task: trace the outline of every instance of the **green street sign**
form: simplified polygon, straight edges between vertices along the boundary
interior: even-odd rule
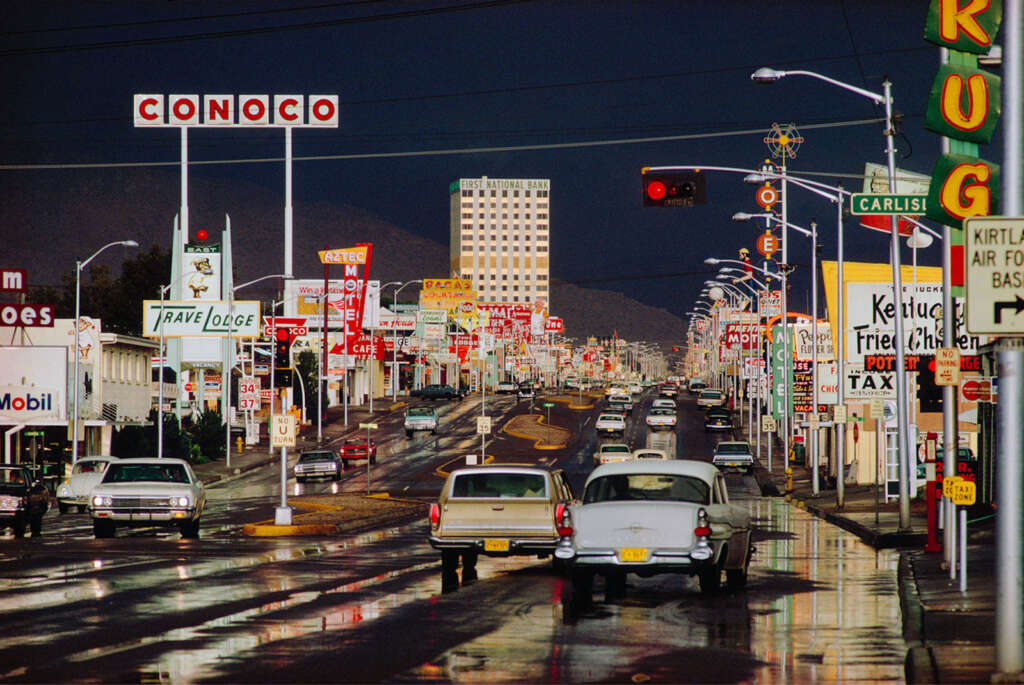
[[[851,214],[856,215],[922,215],[926,213],[928,195],[910,194],[878,194],[856,193],[851,195]]]
[[[552,402],[545,402],[541,405],[544,407],[545,407],[549,408],[554,406],[554,403]]]
[[[23,436],[30,437],[44,437],[45,435],[44,431],[40,430],[27,430],[23,432]]]

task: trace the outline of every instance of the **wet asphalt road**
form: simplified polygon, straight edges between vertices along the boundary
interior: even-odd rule
[[[239,535],[240,524],[272,516],[279,472],[271,467],[212,488],[200,541],[157,529],[125,531],[112,540],[93,540],[87,514],[47,515],[41,539],[0,539],[0,621],[0,679],[15,681],[52,682],[226,681],[230,682],[527,681],[737,681],[900,680],[904,652],[896,588],[896,553],[871,550],[852,536],[777,499],[761,498],[750,476],[729,475],[730,497],[748,508],[755,524],[755,551],[747,590],[710,597],[701,596],[695,579],[671,576],[631,577],[626,597],[606,604],[598,580],[594,604],[582,612],[566,600],[567,580],[552,572],[550,562],[529,558],[479,559],[477,580],[442,594],[438,556],[425,541],[425,523],[418,522],[348,538],[252,539]],[[442,483],[435,470],[477,446],[474,400],[442,406],[443,431],[407,440],[397,426],[400,416],[381,421],[378,462],[370,471],[371,488],[430,498]],[[720,436],[707,435],[691,399],[683,397],[678,431],[651,435],[643,424],[644,408],[634,411],[626,442],[673,449],[678,457],[707,458]],[[567,469],[577,487],[593,466],[593,411],[581,417],[561,408],[552,413],[552,422],[576,420],[584,429],[567,449],[540,456]],[[337,484],[310,484],[299,489],[317,491],[366,489],[365,464],[359,464]],[[517,440],[497,436],[487,447],[502,460],[527,457]],[[488,410],[526,410],[510,398],[488,399]]]

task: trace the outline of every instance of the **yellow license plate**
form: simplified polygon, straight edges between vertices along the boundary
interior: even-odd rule
[[[510,547],[508,540],[494,539],[485,539],[484,544],[484,550],[488,552],[508,552]]]
[[[648,558],[648,548],[621,548],[619,553],[620,561],[624,563],[629,563],[646,562]]]

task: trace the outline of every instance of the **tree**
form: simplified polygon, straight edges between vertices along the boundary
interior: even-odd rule
[[[306,400],[309,404],[305,408],[307,417],[314,417],[318,402],[319,393],[325,391],[326,385],[318,386],[317,379],[319,366],[316,354],[309,350],[303,350],[298,356],[296,362],[297,373],[301,374],[302,380],[308,396]],[[326,412],[326,404],[321,408]]]

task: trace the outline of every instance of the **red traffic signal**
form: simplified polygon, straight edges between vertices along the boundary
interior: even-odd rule
[[[643,207],[687,207],[706,203],[706,182],[703,172],[697,171],[663,172],[654,172],[644,168],[642,172]]]

